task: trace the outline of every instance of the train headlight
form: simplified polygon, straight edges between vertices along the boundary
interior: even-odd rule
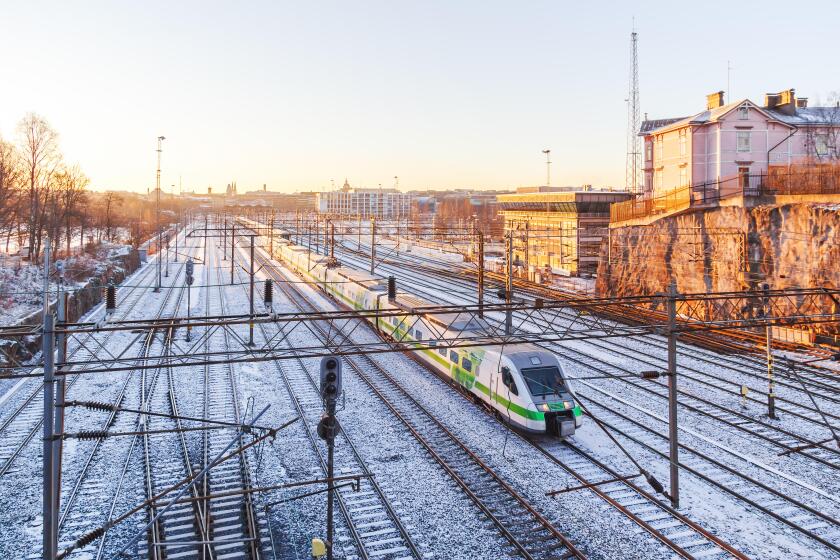
[[[563,404],[565,409],[568,410],[574,408],[574,403],[572,402],[566,401],[565,400]]]
[[[539,405],[538,406],[539,410],[540,410],[544,412],[549,412],[550,410],[549,404],[547,403],[543,403]]]

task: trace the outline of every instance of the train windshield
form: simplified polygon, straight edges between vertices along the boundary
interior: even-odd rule
[[[534,396],[542,396],[566,392],[565,383],[561,371],[555,366],[550,367],[539,367],[522,369],[521,372],[530,392]]]

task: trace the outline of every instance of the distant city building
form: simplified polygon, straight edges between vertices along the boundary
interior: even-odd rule
[[[496,196],[504,218],[505,232],[514,232],[514,261],[532,272],[541,270],[548,266],[556,274],[575,276],[594,274],[598,264],[602,239],[607,235],[610,217],[610,204],[627,200],[633,195],[624,191],[600,190],[587,185],[579,188],[563,187],[527,187],[518,189],[515,194],[505,194]]]
[[[725,104],[723,91],[708,95],[706,110],[687,117],[643,121],[639,134],[644,138],[644,192],[647,198],[659,197],[672,190],[690,186],[694,198],[705,194],[705,198],[728,195],[727,191],[743,189],[770,171],[805,161],[821,162],[836,161],[840,155],[838,141],[840,134],[840,107],[809,107],[807,98],[796,98],[794,89],[773,94],[766,94],[763,107],[747,99]]]
[[[235,200],[235,204],[241,206],[251,206],[270,207],[275,209],[280,212],[310,212],[315,210],[316,193],[312,192],[290,193],[284,193],[269,191],[265,190],[265,185],[263,190],[251,191],[237,196]]]
[[[341,190],[321,193],[316,193],[316,205],[319,213],[346,216],[361,216],[367,218],[371,216],[382,219],[394,219],[400,217],[406,218],[410,216],[413,196],[407,193],[402,193],[393,188],[383,189],[373,189],[351,188],[346,179]]]

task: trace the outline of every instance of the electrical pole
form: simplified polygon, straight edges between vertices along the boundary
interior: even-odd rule
[[[362,221],[362,217],[360,213],[358,216],[358,238],[357,251],[361,253],[361,237]]]
[[[370,270],[370,274],[374,275],[375,265],[375,216],[372,215],[370,219],[371,235],[371,251]]]
[[[330,235],[329,246],[329,256],[332,262],[335,258],[334,254],[335,242],[335,228],[334,223],[330,219],[329,224]]]
[[[43,527],[43,559],[54,560],[57,550],[57,528],[56,519],[57,513],[55,509],[57,504],[55,472],[55,443],[54,439],[55,417],[55,387],[54,366],[55,362],[54,317],[49,307],[50,240],[47,236],[45,245],[44,262],[44,285],[43,296],[44,300],[42,346],[42,353],[44,361],[43,371],[44,375],[43,386],[43,447],[42,451],[43,479],[42,519]]]
[[[668,386],[669,420],[670,495],[672,506],[679,509],[679,461],[678,456],[679,448],[678,439],[677,396],[677,344],[676,321],[676,302],[677,296],[676,283],[672,280],[669,286],[667,301],[668,329]]]
[[[160,135],[157,139],[157,161],[156,184],[156,226],[158,235],[158,239],[157,280],[157,284],[153,292],[160,292],[162,283],[161,272],[161,260],[162,234],[160,220],[160,182],[161,168],[160,170],[162,147],[162,142],[166,138]]]
[[[512,329],[512,312],[511,308],[512,300],[513,261],[513,245],[514,233],[511,229],[507,236],[506,282],[505,289],[505,301],[507,308],[505,314],[505,334],[510,336]]]
[[[249,297],[250,301],[249,322],[249,346],[254,346],[254,295],[255,285],[254,287],[255,280],[254,273],[254,242],[255,240],[254,235],[250,235],[250,292]]]
[[[168,230],[165,236],[166,245],[165,250],[166,248],[166,256],[165,277],[168,278],[169,276],[169,268],[170,250],[170,246],[169,233]]]
[[[270,258],[272,259],[274,258],[273,243],[274,234],[275,220],[275,215],[273,210],[272,213],[270,227],[270,235],[269,233],[270,241]]]
[[[204,237],[203,258],[203,262],[206,267],[207,259],[207,250],[208,228],[208,214],[205,214],[205,220]]]
[[[228,227],[227,222],[227,218],[226,216],[224,220],[223,233],[223,248],[222,252],[223,256],[223,261],[226,260],[227,244],[227,231]]]
[[[479,317],[483,317],[484,291],[484,238],[483,233],[480,229],[477,233],[478,237],[478,254],[477,258],[478,262],[478,311]]]
[[[235,221],[231,226],[231,240],[230,271],[230,284],[233,285],[234,283],[234,279],[235,247]]]
[[[765,328],[766,344],[766,356],[768,383],[768,393],[767,397],[768,409],[768,416],[772,419],[777,419],[775,407],[775,390],[774,367],[772,351],[772,328],[769,322],[770,309],[769,288],[769,284],[764,283],[763,288],[764,293],[763,304],[763,310],[764,318],[767,323]]]

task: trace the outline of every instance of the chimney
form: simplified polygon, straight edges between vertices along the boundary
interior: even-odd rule
[[[769,109],[773,109],[779,104],[780,100],[780,95],[775,93],[766,93],[765,96],[765,108]]]
[[[779,98],[778,103],[775,109],[787,115],[791,116],[795,115],[796,104],[795,91],[792,87],[791,89],[785,90],[776,94]]]
[[[796,101],[796,107],[799,108],[807,108],[808,104],[808,98],[797,98]]]
[[[707,110],[715,109],[724,105],[724,91],[720,91],[707,95]]]

